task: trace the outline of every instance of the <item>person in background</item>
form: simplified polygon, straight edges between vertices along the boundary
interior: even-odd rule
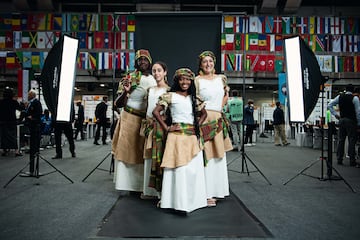
[[[241,138],[240,140],[241,126],[241,122],[243,118],[243,102],[239,97],[239,93],[237,90],[233,90],[232,92],[231,90],[232,95],[233,96],[229,98],[228,103],[229,112],[230,120],[230,126],[232,134],[233,146],[234,149],[240,150]]]
[[[287,140],[285,132],[285,121],[284,112],[282,109],[280,101],[276,102],[276,107],[273,113],[273,122],[275,138],[274,140],[275,142],[275,146],[281,146],[280,140],[280,138],[283,145],[286,146],[290,144]]]
[[[155,197],[160,199],[162,180],[162,171],[161,167],[162,156],[164,149],[166,135],[159,124],[159,122],[155,120],[152,113],[157,103],[160,96],[169,90],[167,79],[167,66],[164,62],[158,61],[153,64],[152,69],[152,74],[158,85],[148,89],[146,119],[143,123],[144,134],[145,138],[144,151],[144,188],[142,197],[145,198],[149,197],[151,198]],[[165,119],[165,113],[162,113],[163,118]]]
[[[360,107],[359,98],[353,95],[354,90],[354,86],[352,84],[348,84],[345,89],[345,93],[341,93],[331,100],[327,107],[331,114],[335,116],[339,121],[339,135],[337,151],[337,163],[342,166],[343,162],[344,150],[346,137],[348,137],[348,155],[350,159],[350,166],[357,166],[355,155],[355,146],[357,139],[357,131],[360,125]],[[337,112],[333,107],[338,105],[340,112]]]
[[[246,126],[244,144],[246,146],[254,146],[257,144],[253,143],[253,137],[252,139],[253,132],[255,129],[255,123],[253,115],[254,111],[254,102],[252,99],[248,99],[248,103],[246,107],[244,109],[243,124]]]
[[[102,144],[104,145],[108,144],[106,143],[107,133],[107,129],[108,121],[106,113],[107,115],[107,109],[108,105],[107,104],[108,98],[107,96],[103,96],[103,98],[101,102],[97,104],[95,111],[96,122],[97,126],[95,136],[94,143],[95,145],[99,145],[98,141],[100,138],[100,131],[102,127]]]
[[[216,74],[215,70],[216,58],[213,52],[209,51],[203,51],[198,58],[198,75],[195,79],[197,94],[205,103],[205,108],[208,116],[201,126],[202,134],[205,142],[204,145],[205,171],[207,202],[208,206],[216,206],[217,199],[223,199],[229,195],[229,189],[228,174],[226,156],[226,152],[232,150],[232,144],[228,132],[228,124],[222,113],[223,106],[224,106],[228,99],[228,92],[227,79],[225,75],[220,74]]]
[[[51,135],[53,132],[53,125],[52,118],[48,109],[45,109],[42,116],[41,117],[41,129],[42,141],[40,141],[44,144],[41,146],[47,146],[51,145]]]
[[[20,176],[26,177],[28,176],[33,177],[37,175],[35,167],[35,159],[40,150],[41,125],[41,116],[43,111],[41,102],[36,98],[36,93],[33,89],[28,92],[28,101],[24,116],[25,118],[25,124],[28,126],[30,135],[30,152],[29,156],[30,160],[29,167],[29,172],[22,173]]]
[[[83,127],[85,119],[84,111],[84,107],[81,102],[82,101],[78,101],[76,104],[78,108],[78,110],[76,116],[75,124],[74,125],[76,129],[74,135],[74,139],[76,140],[79,133],[80,132],[81,141],[82,140],[84,140],[84,134]]]
[[[74,120],[75,116],[75,111],[73,105],[72,106],[70,120],[69,122],[64,122],[56,121],[56,117],[55,116],[53,122],[55,138],[56,151],[56,155],[51,159],[61,159],[63,155],[62,152],[62,134],[63,132],[65,136],[68,141],[69,145],[69,149],[72,157],[75,158],[76,156],[75,149],[75,145],[73,135],[73,129],[72,124]]]
[[[155,78],[151,75],[152,63],[152,59],[148,50],[141,49],[136,51],[135,56],[135,71],[128,74],[122,78],[119,84],[118,95],[115,103],[118,108],[123,108],[120,118],[115,129],[112,144],[112,150],[115,161],[115,168],[114,175],[115,189],[129,191],[139,193],[143,192],[144,178],[144,159],[143,157],[145,137],[140,133],[140,129],[142,121],[146,116],[146,96],[149,88],[157,85]]]
[[[196,95],[196,90],[194,82],[194,74],[189,68],[181,68],[175,71],[174,82],[169,92],[162,95],[159,100],[157,105],[153,111],[153,115],[161,126],[163,131],[167,133],[167,137],[165,147],[162,164],[163,170],[163,176],[160,207],[173,209],[187,213],[203,207],[207,207],[204,164],[203,153],[201,150],[200,135],[200,124],[206,119],[206,111],[202,102]],[[170,126],[168,126],[161,113],[169,109],[172,122]]]
[[[2,157],[9,155],[11,149],[15,150],[15,156],[22,156],[21,152],[19,151],[19,147],[17,141],[18,134],[17,129],[18,120],[16,116],[16,111],[23,111],[24,107],[16,100],[14,98],[14,91],[10,88],[5,88],[3,94],[3,99],[0,100],[0,137],[1,149],[3,149]]]

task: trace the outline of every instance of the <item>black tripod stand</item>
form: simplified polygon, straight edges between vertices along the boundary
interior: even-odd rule
[[[346,185],[355,193],[356,192],[351,186],[340,174],[333,166],[332,163],[332,141],[335,130],[335,126],[334,123],[329,123],[328,132],[328,148],[327,157],[324,156],[324,117],[321,117],[320,127],[321,135],[321,155],[319,159],[313,162],[306,167],[293,177],[287,181],[282,185],[285,185],[297,177],[297,176],[302,175],[310,177],[315,178],[321,181],[332,180],[343,180]],[[321,175],[318,177],[312,176],[305,173],[306,171],[318,162],[321,161]],[[324,90],[322,85],[322,116],[324,116]],[[327,168],[327,174],[328,175],[324,176],[324,161],[326,162]],[[333,169],[336,172],[337,176],[333,176],[332,173]]]
[[[58,169],[46,159],[39,154],[39,152],[37,152],[35,158],[35,169],[34,174],[27,174],[22,171],[30,165],[30,162],[26,164],[23,168],[4,185],[4,188],[6,188],[18,175],[22,174],[21,176],[25,177],[29,177],[40,178],[40,177],[48,175],[55,172],[58,172],[68,180],[72,183],[74,183],[73,181]],[[39,162],[40,158],[42,160],[52,167],[56,171],[52,171],[47,173],[40,173],[39,168]]]
[[[242,136],[241,153],[241,157],[242,163],[241,161],[242,168],[241,166],[241,171],[237,171],[229,169],[229,171],[231,171],[239,173],[247,173],[248,177],[249,176],[251,172],[259,172],[268,183],[270,185],[272,184],[260,170],[247,154],[246,155],[244,144],[244,126],[242,123]],[[247,162],[248,161],[255,167],[256,171],[249,171],[249,170]],[[240,158],[238,157],[237,157],[227,164],[228,166],[230,165],[238,159]],[[246,168],[246,172],[245,170]]]
[[[110,151],[98,164],[95,168],[90,171],[89,174],[81,181],[83,182],[96,170],[109,171],[109,175],[110,174],[114,172],[114,160],[113,153],[112,155]],[[109,170],[103,169],[98,167],[111,155],[111,159],[110,166]]]

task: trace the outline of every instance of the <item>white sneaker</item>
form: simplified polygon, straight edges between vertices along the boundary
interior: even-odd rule
[[[246,143],[248,144],[245,144],[245,146],[254,146],[250,143]]]
[[[252,146],[256,146],[256,143],[252,143]]]

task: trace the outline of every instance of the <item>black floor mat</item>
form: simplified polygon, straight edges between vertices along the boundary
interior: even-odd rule
[[[233,193],[224,200],[220,200],[216,207],[202,208],[187,214],[170,210],[156,208],[156,200],[142,200],[137,196],[129,195],[120,197],[104,219],[96,236],[113,237],[154,237],[171,237],[192,236],[215,237],[273,237],[270,232],[244,205]]]

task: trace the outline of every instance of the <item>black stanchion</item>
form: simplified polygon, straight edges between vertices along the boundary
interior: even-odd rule
[[[96,170],[109,171],[109,175],[110,174],[114,172],[114,158],[110,151],[98,164],[95,168],[90,171],[89,174],[81,181],[83,182]],[[98,167],[111,155],[111,161],[109,170],[103,169]]]

